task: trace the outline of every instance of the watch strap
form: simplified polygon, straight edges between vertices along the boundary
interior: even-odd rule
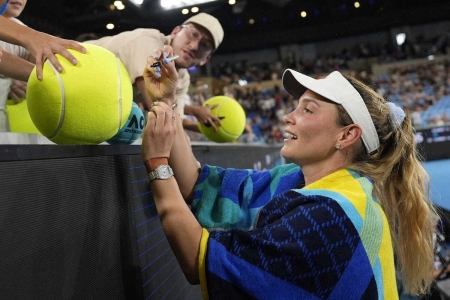
[[[152,158],[145,161],[144,162],[147,172],[148,173],[156,169],[159,165],[164,164],[168,164],[168,158],[166,157],[155,157],[157,158]]]

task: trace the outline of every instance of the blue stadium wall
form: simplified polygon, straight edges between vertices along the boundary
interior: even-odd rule
[[[140,146],[0,145],[0,179],[2,183],[0,194],[0,299],[112,299],[201,299],[200,286],[191,286],[186,280],[166,239],[157,214],[140,155]],[[279,155],[279,147],[224,145],[193,145],[195,156],[203,163],[242,168],[270,168],[282,162]]]

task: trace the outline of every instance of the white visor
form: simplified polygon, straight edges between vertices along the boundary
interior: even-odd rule
[[[301,97],[306,90],[310,90],[338,104],[342,105],[354,123],[360,126],[362,130],[362,140],[369,155],[375,154],[379,146],[379,138],[368,110],[361,96],[345,77],[338,71],[333,72],[323,79],[315,79],[290,69],[288,69],[283,73],[282,82],[284,87],[287,92],[298,99]]]

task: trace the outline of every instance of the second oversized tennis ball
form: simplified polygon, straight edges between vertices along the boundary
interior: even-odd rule
[[[203,124],[199,122],[198,125],[201,133],[207,138],[212,141],[219,143],[234,142],[243,133],[246,123],[246,115],[244,110],[240,104],[235,99],[225,96],[216,96],[207,100],[203,105],[213,105],[217,104],[218,106],[212,109],[210,112],[221,120],[222,126],[218,127],[217,133],[212,126]]]

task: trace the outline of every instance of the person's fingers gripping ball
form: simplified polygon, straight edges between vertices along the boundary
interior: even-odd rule
[[[26,96],[27,82],[25,82],[17,80],[13,80],[10,86],[10,91],[7,98],[15,100],[15,102],[21,102]]]
[[[213,104],[215,105],[210,105],[200,106],[196,107],[196,111],[194,114],[198,121],[200,123],[206,126],[209,126],[213,128],[216,133],[218,131],[218,127],[222,126],[220,118],[212,114],[212,110],[219,106],[218,104]]]
[[[35,34],[31,35],[27,40],[26,48],[35,56],[36,72],[37,77],[40,81],[43,77],[43,67],[46,60],[48,59],[58,72],[64,71],[64,68],[58,59],[55,54],[59,54],[73,65],[78,65],[78,59],[67,49],[72,49],[82,53],[87,53],[87,49],[79,43],[75,41],[62,39],[40,32],[35,31]]]

